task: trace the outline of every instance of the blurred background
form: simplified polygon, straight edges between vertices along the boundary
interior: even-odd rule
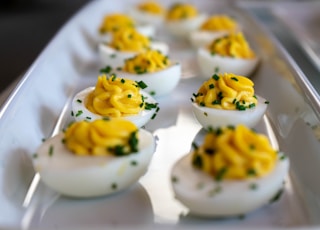
[[[87,0],[9,0],[0,0],[0,93],[24,72],[33,62],[63,24],[74,14],[90,0]]]

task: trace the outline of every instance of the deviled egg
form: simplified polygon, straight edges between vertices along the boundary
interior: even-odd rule
[[[230,34],[226,36],[213,40],[208,47],[202,47],[198,49],[197,58],[198,64],[200,68],[203,77],[209,79],[212,75],[212,73],[219,73],[230,72],[238,75],[249,76],[253,71],[256,67],[258,63],[258,58],[250,47],[244,36],[241,32],[237,32],[239,33]]]
[[[126,28],[132,28],[136,29],[139,33],[143,34],[144,36],[152,38],[155,34],[155,30],[154,26],[147,24],[140,24],[135,21],[132,17],[122,13],[111,13],[113,14],[109,14],[104,17],[102,23],[100,24],[99,31],[100,42],[111,42],[113,33],[121,29]]]
[[[228,217],[244,215],[257,209],[267,204],[280,194],[283,189],[283,185],[289,170],[289,160],[283,153],[279,153],[271,146],[269,141],[265,135],[260,134],[242,125],[234,127],[223,127],[215,130],[211,130],[203,134],[202,143],[193,143],[194,150],[176,162],[171,171],[172,185],[175,196],[175,198],[187,207],[192,215],[207,217]]]
[[[156,97],[166,95],[170,93],[178,84],[180,80],[181,76],[181,65],[178,63],[172,63],[169,57],[164,55],[160,52],[156,50],[149,50],[145,52],[140,53],[132,58],[126,60],[124,66],[120,69],[122,70],[116,73],[120,76],[128,78],[138,82],[143,81],[149,86],[146,90],[149,94],[153,95]]]
[[[190,37],[191,44],[195,47],[199,48],[200,47],[208,46],[212,41],[216,39],[238,31],[240,30],[240,26],[238,24],[234,19],[227,15],[221,14],[218,15],[215,15],[208,18],[198,29],[191,32]]]
[[[156,116],[156,113],[159,109],[157,102],[151,95],[140,89],[148,86],[143,82],[138,82],[128,79],[116,77],[116,75],[106,76],[108,75],[100,75],[96,83],[95,87],[89,87],[76,94],[72,102],[72,111],[71,115],[78,121],[84,120],[91,121],[108,117],[123,118],[132,122],[140,128]]]
[[[208,17],[204,14],[199,13],[197,8],[194,5],[186,3],[176,3],[171,6],[168,10],[166,16],[165,22],[165,26],[169,33],[177,37],[181,37],[188,38],[190,33],[195,30],[199,28],[199,27],[204,21]]]
[[[224,74],[215,74],[208,80],[202,84],[197,93],[194,93],[192,99],[192,109],[195,116],[201,125],[206,129],[211,127],[216,128],[222,126],[244,124],[249,127],[253,127],[260,121],[266,110],[269,102],[254,93],[254,84],[248,77],[240,76],[230,73],[226,73]]]
[[[159,50],[161,52],[165,55],[167,55],[169,51],[168,45],[162,42],[152,41],[147,37],[143,35],[134,29],[132,28],[124,28],[126,29],[121,29],[113,33],[112,41],[109,43],[99,43],[99,51],[102,67],[107,65],[113,68],[116,68],[123,65],[126,59],[130,58],[141,52],[151,49]]]
[[[156,26],[160,26],[163,22],[166,10],[159,3],[155,1],[144,1],[135,6],[130,8],[129,13],[133,19],[134,18],[138,23],[145,24],[150,24]]]
[[[34,169],[39,172],[41,180],[49,187],[64,195],[75,197],[90,197],[106,195],[121,191],[136,183],[139,178],[146,172],[155,149],[155,141],[153,135],[145,130],[137,128],[132,122],[122,119],[112,119],[108,120],[97,120],[92,122],[82,121],[73,123],[64,131],[51,138],[47,139],[37,150],[33,158]]]

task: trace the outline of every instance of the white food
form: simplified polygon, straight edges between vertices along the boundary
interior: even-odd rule
[[[131,8],[130,8],[129,12],[128,12],[131,17],[140,24],[145,25],[147,24],[152,25],[157,27],[161,25],[163,23],[164,17],[162,14],[155,14],[149,13],[145,11],[141,10],[137,7],[133,7]]]
[[[72,109],[74,116],[75,120],[78,121],[84,120],[91,121],[99,119],[101,119],[107,116],[102,116],[98,114],[94,113],[87,109],[85,105],[87,96],[96,88],[94,87],[89,87],[85,89],[76,94],[72,102]],[[132,122],[138,127],[141,127],[145,125],[152,117],[155,113],[157,108],[153,108],[149,110],[142,110],[138,115],[123,116],[123,118]],[[156,101],[151,95],[147,93],[142,90],[140,90],[141,96],[142,94],[145,98],[145,102],[154,104],[157,102]]]
[[[172,186],[177,200],[181,201],[185,206],[189,208],[191,214],[198,216],[209,217],[222,217],[237,216],[249,213],[269,203],[270,200],[282,189],[284,181],[287,175],[289,167],[289,162],[288,157],[282,160],[278,160],[273,171],[269,174],[263,177],[243,180],[223,180],[218,182],[206,173],[192,167],[191,162],[192,155],[190,153],[179,160],[174,166],[171,173],[172,181]]]
[[[257,57],[250,59],[246,59],[227,57],[222,56],[217,54],[211,55],[209,51],[203,48],[199,48],[197,55],[197,59],[202,75],[205,79],[209,79],[214,73],[227,73],[225,72],[233,73],[239,75],[248,77],[253,72],[256,67],[258,63],[258,59]]]
[[[88,156],[76,156],[65,147],[62,143],[63,133],[58,134],[54,137],[47,140],[41,145],[37,151],[37,157],[33,159],[35,170],[39,172],[41,180],[49,187],[62,194],[75,197],[90,197],[106,195],[121,191],[127,188],[136,182],[147,170],[150,161],[155,150],[155,140],[151,133],[144,130],[140,129],[138,134],[139,136],[139,152],[124,156],[119,157],[113,156],[96,157]],[[52,147],[52,154],[49,153]]]
[[[167,68],[163,70],[151,73],[135,74],[121,71],[117,72],[118,77],[127,78],[136,81],[143,81],[148,86],[145,90],[150,93],[156,97],[166,95],[173,91],[178,84],[181,78],[181,65],[178,63],[176,63],[171,65]]]
[[[196,102],[192,102],[192,109],[194,114],[196,118],[202,126],[203,128],[207,129],[210,127],[215,128],[223,126],[229,126],[227,125],[235,126],[239,124],[243,124],[249,127],[253,127],[259,122],[266,111],[267,107],[266,100],[258,95],[257,97],[258,103],[255,107],[240,111],[241,110],[228,110],[211,108],[198,105]]]
[[[189,37],[191,32],[197,30],[206,19],[208,15],[202,14],[199,15],[193,18],[184,19],[180,20],[168,20],[165,22],[165,26],[169,33],[177,37],[182,37],[187,38]]]
[[[120,51],[113,48],[104,43],[100,43],[98,49],[99,47],[99,53],[101,62],[101,66],[103,67],[107,65],[115,69],[118,67],[122,67],[124,64],[126,59],[131,58],[137,55],[139,53],[137,52],[130,52]],[[167,55],[168,55],[169,51],[169,49],[168,45],[162,42],[158,42],[154,41],[155,42],[151,42],[151,49],[155,50],[159,50],[162,54]]]

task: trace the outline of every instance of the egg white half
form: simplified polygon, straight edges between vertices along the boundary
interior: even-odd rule
[[[178,84],[181,78],[181,66],[179,63],[175,63],[163,70],[151,73],[135,74],[130,73],[121,71],[117,72],[117,75],[120,77],[127,78],[136,81],[143,81],[148,86],[145,90],[156,97],[166,95],[173,91]]]
[[[164,16],[162,15],[154,14],[143,11],[136,7],[131,7],[128,12],[131,17],[140,24],[145,25],[145,24],[149,24],[157,27],[161,25],[162,24],[164,20]]]
[[[100,63],[102,67],[103,67],[107,65],[115,69],[115,68],[120,67],[124,65],[126,59],[131,58],[138,54],[139,52],[127,52],[117,50],[111,47],[104,43],[100,43],[98,49],[99,49]],[[159,50],[162,54],[167,55],[168,55],[169,51],[169,46],[166,44],[162,42],[153,41],[150,45],[151,49],[155,50]]]
[[[282,188],[289,169],[289,160],[286,158],[277,161],[275,168],[271,173],[263,177],[243,180],[229,180],[215,181],[212,177],[198,169],[193,168],[191,163],[192,159],[191,152],[176,162],[171,171],[172,185],[176,200],[178,200],[187,207],[192,215],[207,217],[226,217],[243,215],[253,211],[269,203]]]
[[[96,88],[93,87],[89,87],[85,89],[76,94],[72,101],[72,107],[73,115],[76,121],[80,121],[84,120],[91,121],[103,118],[107,116],[102,116],[98,114],[94,113],[87,109],[85,105],[87,96]],[[132,122],[138,127],[142,127],[143,126],[148,122],[149,122],[152,117],[155,113],[157,108],[153,108],[149,110],[142,110],[139,114],[135,115],[125,116],[121,117]],[[142,90],[140,90],[141,95],[145,97],[145,102],[154,104],[157,102],[156,101],[151,95],[146,92]]]
[[[222,56],[217,54],[211,55],[209,51],[203,48],[199,48],[197,53],[197,57],[198,65],[201,71],[203,78],[208,79],[215,73],[224,73],[228,72],[243,76],[249,77],[256,67],[258,63],[259,59],[257,57],[250,59],[246,59],[227,57]]]
[[[239,124],[243,124],[251,128],[255,126],[261,119],[266,111],[267,107],[266,101],[263,97],[257,96],[258,103],[255,107],[240,111],[241,110],[229,110],[210,108],[198,105],[196,102],[192,102],[192,110],[196,118],[203,128],[208,129],[209,127],[213,128],[217,128],[223,126],[235,126]]]
[[[207,18],[207,15],[203,14],[201,14],[197,16],[196,17],[187,19],[179,20],[175,20],[171,21],[169,20],[165,21],[165,27],[169,32],[171,34],[174,36],[178,37],[182,38],[180,37],[188,38],[190,33],[193,31],[197,30],[201,25]]]
[[[37,151],[37,157],[33,159],[34,168],[40,175],[41,180],[49,187],[62,194],[74,197],[92,197],[106,195],[121,191],[136,183],[141,176],[145,174],[155,149],[155,141],[153,135],[145,130],[140,129],[138,134],[139,136],[139,144],[138,146],[139,152],[120,157],[114,156],[95,157],[89,156],[76,156],[65,147],[62,143],[64,136],[63,132],[47,140],[41,145]],[[49,150],[52,145],[52,154],[49,154]]]

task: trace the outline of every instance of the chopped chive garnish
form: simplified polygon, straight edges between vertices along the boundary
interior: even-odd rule
[[[131,161],[131,165],[134,166],[136,166],[138,164],[137,161],[133,161],[135,160]]]
[[[258,187],[258,185],[254,183],[253,183],[249,185],[249,188],[252,190],[256,190]]]
[[[74,112],[72,110],[71,112],[71,116],[74,116]]]
[[[116,56],[116,54],[111,54],[110,56],[111,58],[115,58]]]
[[[199,105],[203,107],[205,106],[205,103],[204,102],[200,102],[200,104]]]
[[[111,80],[114,81],[116,80],[117,76],[115,74],[113,75]]]
[[[100,72],[103,73],[107,73],[107,74],[111,72],[112,71],[112,67],[111,66],[107,66],[104,68],[100,69]]]
[[[117,189],[117,184],[115,183],[114,182],[111,186],[112,189],[115,190]]]
[[[207,116],[208,116],[207,112],[204,112],[204,115]]]
[[[50,145],[48,153],[49,153],[49,156],[52,156],[53,154],[54,149],[53,145]]]
[[[197,168],[201,169],[203,166],[203,160],[201,156],[197,155],[196,155],[193,160],[192,162],[193,166],[195,166]]]
[[[151,91],[150,94],[151,95],[153,96],[157,94],[156,93],[155,91]]]
[[[256,176],[257,175],[255,169],[251,168],[247,170],[247,175],[250,176]]]
[[[176,176],[172,176],[171,180],[173,183],[177,183],[178,182],[178,178]]]
[[[228,168],[226,167],[221,168],[219,171],[218,171],[215,179],[217,180],[215,181],[221,181],[226,173],[227,173]]]
[[[88,116],[86,118],[87,120],[91,120],[92,118]]]
[[[127,95],[128,98],[132,98],[132,95],[130,94]]]
[[[215,67],[214,72],[217,73],[219,72],[219,67]]]
[[[150,110],[156,108],[157,108],[157,103],[152,104],[154,103],[149,103],[145,102],[145,108],[146,110]]]
[[[35,152],[32,156],[33,158],[37,158],[38,156],[37,152],[36,154]]]
[[[255,103],[251,103],[250,105],[249,103],[249,108],[254,108],[256,106]]]
[[[219,80],[220,77],[216,74],[215,74],[211,77],[215,80]]]
[[[125,83],[125,79],[121,79],[121,83],[124,84]]]
[[[154,113],[151,118],[152,120],[155,119],[156,115],[158,114]]]
[[[214,88],[214,84],[210,84],[209,87],[209,89],[213,89]]]
[[[83,111],[82,110],[78,110],[78,111],[75,116],[77,117],[81,115],[82,113],[83,115]]]
[[[128,141],[130,148],[131,152],[138,152],[138,147],[139,141],[137,137],[137,132],[135,131],[136,132],[132,132]]]
[[[136,83],[138,84],[138,86],[142,89],[144,89],[148,86],[142,81],[140,81]]]
[[[269,104],[270,102],[269,101],[265,101],[265,104]]]
[[[192,142],[192,146],[194,150],[197,150],[198,149],[198,145],[194,142]]]
[[[235,77],[230,78],[235,81],[240,81]]]
[[[78,99],[77,100],[78,103],[82,103],[82,100]]]

